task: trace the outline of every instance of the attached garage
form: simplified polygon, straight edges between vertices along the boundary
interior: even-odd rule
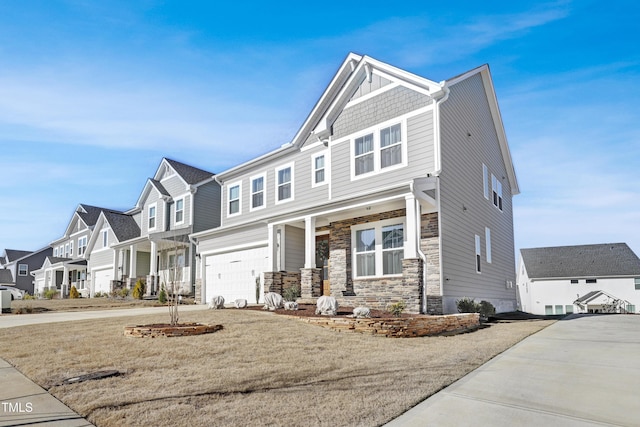
[[[256,303],[256,277],[262,278],[262,273],[269,270],[268,246],[214,255],[205,256],[205,294],[202,302],[208,303],[213,296],[222,295],[228,304],[237,299],[245,299],[250,303]],[[259,296],[263,294],[261,288]]]
[[[94,292],[97,293],[107,293],[107,294],[111,292],[111,282],[113,279],[113,268],[108,269],[93,271]]]

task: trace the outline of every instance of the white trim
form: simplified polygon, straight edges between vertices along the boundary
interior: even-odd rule
[[[17,266],[17,276],[22,276],[20,277],[28,276],[29,274],[29,268],[28,264],[20,263],[18,263]],[[21,274],[20,269],[21,266],[25,266],[26,268],[26,272],[23,274]]]
[[[474,258],[475,269],[477,274],[481,274],[482,269],[481,266],[481,239],[479,235],[475,235],[475,260]]]
[[[289,202],[295,200],[294,188],[295,182],[294,162],[290,162],[279,166],[274,168],[275,175],[274,176],[274,200],[276,205]],[[284,184],[279,184],[279,172],[288,168],[290,168],[290,179],[289,183],[290,187],[290,197],[285,199],[279,200],[279,186]]]
[[[155,202],[148,205],[147,204],[146,213],[146,219],[145,223],[147,231],[147,232],[151,231],[155,231],[158,227],[158,206],[157,202]],[[154,225],[153,227],[149,227],[149,223],[151,218],[150,212],[151,208],[154,208]]]
[[[487,165],[483,163],[482,165],[483,171],[483,191],[485,199],[489,200],[489,174]]]
[[[491,232],[489,228],[485,226],[485,237],[486,255],[486,259],[487,263],[491,264],[492,262],[491,240]]]
[[[383,75],[384,73],[373,72],[372,73],[391,81],[391,83],[381,87],[373,91],[354,99],[347,102],[344,108],[348,108],[370,99],[392,89],[402,86],[396,79],[388,75]],[[363,82],[367,80],[366,77]]]
[[[330,163],[329,156],[329,150],[325,150],[316,153],[311,156],[311,183],[312,188],[328,185],[330,179],[329,174],[329,167]],[[324,178],[322,182],[316,182],[316,173],[319,169],[316,169],[316,159],[320,157],[324,157],[324,164],[322,168],[321,168],[324,172]]]
[[[266,208],[267,198],[267,191],[266,193],[267,185],[267,181],[266,172],[263,172],[249,177],[249,211],[251,212],[259,210]],[[262,205],[255,207],[253,205],[253,195],[258,193],[253,193],[253,181],[262,177]]]
[[[260,247],[267,247],[269,243],[267,239],[262,241],[258,241],[234,246],[229,246],[224,248],[216,249],[212,249],[205,251],[199,253],[201,257],[226,253]]]
[[[237,181],[227,185],[226,198],[226,215],[228,218],[237,216],[241,215],[242,211],[242,181]],[[234,213],[231,213],[231,202],[236,200],[238,201],[238,211]],[[231,199],[231,189],[237,187],[238,187],[238,195],[237,199]]]
[[[351,181],[360,180],[406,167],[408,163],[407,123],[407,118],[400,119],[396,118],[378,124],[353,134],[350,138],[350,151],[349,156]],[[399,124],[400,125],[401,139],[400,143],[401,155],[401,162],[396,164],[385,167],[381,167],[381,154],[383,149],[388,147],[381,147],[381,131]],[[368,172],[356,175],[355,164],[355,140],[368,135],[373,135],[373,170]]]
[[[359,279],[385,278],[396,277],[401,277],[403,273],[389,274],[383,274],[383,262],[382,229],[387,226],[401,224],[403,227],[403,260],[404,258],[404,251],[406,251],[407,242],[406,237],[407,223],[405,215],[400,217],[386,219],[380,221],[357,224],[351,226],[352,256],[352,279]],[[375,274],[367,276],[358,276],[357,271],[357,257],[358,253],[356,249],[356,233],[361,230],[374,229],[375,237],[375,249],[367,253],[374,253],[375,259]],[[394,250],[399,250],[399,248],[394,248]]]
[[[174,199],[174,225],[181,225],[185,223],[185,202],[186,196],[181,196],[181,197]],[[177,215],[178,211],[177,209],[177,205],[180,200],[182,203],[182,207],[181,211],[182,213],[182,219],[181,221],[177,221]]]

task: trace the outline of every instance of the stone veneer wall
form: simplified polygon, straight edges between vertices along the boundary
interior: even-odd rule
[[[318,268],[301,268],[300,288],[301,298],[310,298],[317,297],[321,296],[322,292],[322,286],[321,273],[322,269]]]
[[[438,213],[422,214],[421,221],[421,235],[420,246],[421,250],[425,255],[427,260],[425,268],[427,273],[426,282],[427,308],[427,313],[432,314],[443,314],[441,285],[440,280],[441,275],[440,270],[440,252],[438,222]]]
[[[202,294],[202,279],[196,279],[195,282],[195,294],[194,296],[195,300],[195,304],[201,304],[205,302],[201,300]]]
[[[295,286],[299,286],[301,282],[301,272],[292,272],[283,271],[279,272],[264,272],[264,293],[273,292],[282,295],[285,290]]]

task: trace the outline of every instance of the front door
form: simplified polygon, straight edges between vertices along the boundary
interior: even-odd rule
[[[322,290],[321,292],[323,296],[330,296],[329,268],[329,235],[321,235],[316,237],[316,266],[321,267],[321,276]]]

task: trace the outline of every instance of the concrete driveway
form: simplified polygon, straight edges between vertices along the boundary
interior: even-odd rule
[[[573,315],[550,326],[516,345],[448,387],[437,393],[387,425],[391,427],[424,426],[557,426],[640,426],[640,315]]]

